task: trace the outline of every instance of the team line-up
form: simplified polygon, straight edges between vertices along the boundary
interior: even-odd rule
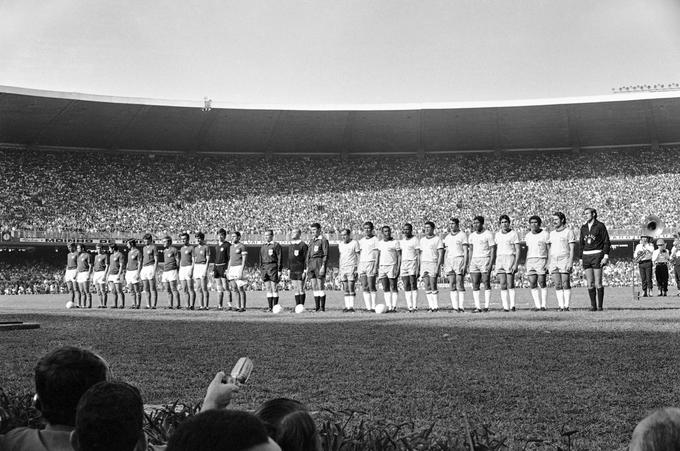
[[[382,226],[380,240],[371,221],[363,224],[363,237],[356,241],[348,229],[342,230],[339,246],[339,273],[344,289],[344,312],[354,312],[357,281],[361,284],[365,310],[376,311],[377,281],[382,284],[386,312],[397,312],[398,279],[401,278],[408,313],[417,310],[418,280],[422,278],[429,311],[439,311],[437,280],[442,269],[449,279],[451,305],[455,311],[465,312],[464,275],[469,273],[472,283],[473,313],[488,312],[491,298],[491,271],[495,272],[500,284],[501,303],[505,312],[515,311],[515,274],[519,266],[520,240],[507,215],[499,217],[500,230],[494,234],[485,228],[483,216],[474,217],[470,234],[461,230],[459,218],[450,218],[450,232],[443,239],[435,233],[435,223],[424,222],[424,236],[415,237],[411,223],[402,225],[402,239],[394,239],[390,226]],[[227,308],[232,309],[232,293],[236,298],[235,312],[246,311],[246,295],[244,273],[247,251],[238,231],[232,232],[228,242],[226,229],[217,231],[218,242],[211,252],[201,231],[195,235],[198,244],[191,245],[189,233],[181,233],[182,247],[177,249],[168,235],[163,240],[163,261],[159,263],[159,252],[150,233],[143,236],[144,246],[139,249],[134,238],[127,241],[127,257],[115,243],[107,245],[97,244],[94,258],[79,244],[69,243],[65,279],[70,292],[70,306],[92,308],[90,283],[95,285],[100,301],[99,308],[107,308],[107,291],[113,294],[113,308],[125,308],[124,282],[128,285],[132,300],[131,308],[141,308],[142,292],[146,293],[146,308],[155,309],[157,304],[156,270],[162,265],[161,283],[168,294],[168,309],[181,309],[180,291],[186,295],[186,309],[194,310],[198,293],[200,311],[209,309],[208,270],[210,264],[218,291],[218,309],[224,309],[224,293],[228,294]],[[533,215],[529,221],[530,230],[524,237],[527,249],[526,268],[535,310],[547,310],[547,275],[553,278],[559,311],[569,311],[571,292],[570,276],[573,266],[576,237],[562,212],[552,214],[553,231],[542,229],[542,218]],[[310,280],[316,311],[326,311],[326,297],[324,288],[329,252],[329,241],[324,237],[319,222],[310,225],[312,239],[307,243],[301,241],[301,229],[292,232],[288,263],[295,296],[296,311],[300,311],[306,300],[305,281]],[[598,220],[596,209],[586,208],[580,234],[581,260],[586,278],[592,311],[603,310],[604,288],[602,282],[602,267],[608,263],[611,246],[606,226]],[[278,287],[283,267],[281,245],[273,240],[273,231],[267,230],[260,251],[262,277],[265,287],[269,311],[280,309]]]

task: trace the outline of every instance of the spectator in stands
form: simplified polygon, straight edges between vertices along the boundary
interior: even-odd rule
[[[680,449],[680,409],[676,408],[665,408],[657,410],[642,420],[634,429],[629,447],[629,451],[672,451]]]
[[[66,450],[70,449],[70,435],[74,428],[77,405],[82,395],[92,386],[107,379],[108,365],[101,357],[88,350],[67,346],[52,351],[39,360],[35,369],[36,407],[41,413],[48,426],[42,430],[23,427],[12,430],[3,437],[0,436],[0,451],[20,451],[24,450],[41,451]]]
[[[142,399],[139,390],[131,385],[123,382],[108,382],[104,381],[96,384],[84,393],[78,404],[76,412],[75,428],[71,436],[71,443],[75,451],[145,451],[147,447],[147,441],[143,430],[144,410]]]

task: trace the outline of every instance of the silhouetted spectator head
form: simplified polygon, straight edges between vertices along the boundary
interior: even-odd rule
[[[275,437],[281,420],[287,415],[294,412],[302,411],[306,412],[307,410],[306,406],[300,402],[289,398],[275,398],[265,402],[255,411],[255,415],[264,423],[270,436]]]
[[[680,450],[680,409],[676,408],[663,408],[655,411],[644,419],[635,427],[629,447],[629,451],[676,451]]]
[[[168,442],[167,451],[280,451],[281,449],[268,435],[264,425],[259,419],[252,414],[246,412],[233,410],[208,410],[186,420],[177,429]]]
[[[321,442],[319,434],[314,421],[307,411],[295,411],[284,416],[281,420],[276,434],[274,439],[283,451],[321,451]]]
[[[105,382],[96,383],[83,395],[78,404],[76,414],[75,429],[71,435],[71,442],[75,451],[144,451],[146,447],[146,440],[143,430],[143,420],[144,416],[143,403],[139,390],[130,384],[119,382]]]
[[[37,399],[36,406],[42,413],[43,417],[51,424],[74,426],[75,420],[76,407],[80,398],[91,386],[107,379],[108,365],[101,357],[88,350],[68,346],[53,351],[40,359],[35,368],[35,379]]]

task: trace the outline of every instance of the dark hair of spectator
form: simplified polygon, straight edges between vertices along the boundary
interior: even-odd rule
[[[205,234],[202,232],[197,232],[195,235],[196,238],[200,240],[204,240],[205,238]]]
[[[136,244],[136,239],[132,238],[131,238],[127,241],[130,245],[130,246],[134,247]]]
[[[340,232],[341,234],[344,233],[348,235],[351,235],[351,230],[347,228],[343,228],[345,229],[341,229]]]
[[[172,238],[168,235],[166,235],[163,239],[163,240],[167,240],[168,243],[172,243]]]
[[[273,229],[266,229],[265,232],[265,234],[272,234],[272,235],[274,234]]]
[[[75,428],[79,448],[83,450],[112,451],[133,451],[136,445],[143,437],[144,406],[139,390],[132,385],[122,382],[108,382],[104,381],[94,385],[83,394],[77,406]]]
[[[167,451],[239,451],[248,449],[268,442],[269,438],[264,425],[256,416],[247,412],[232,410],[208,410],[192,417],[182,422],[168,442]]]
[[[218,235],[221,235],[226,236],[227,232],[224,228],[220,228],[217,232]]]
[[[363,227],[369,226],[369,227],[372,231],[374,228],[374,224],[370,221],[366,221],[365,223],[364,221]]]
[[[75,422],[76,407],[81,396],[95,383],[106,380],[108,367],[102,358],[90,351],[70,346],[54,350],[40,359],[35,368],[35,380],[38,403],[37,407],[48,422],[53,424],[73,426]]]
[[[283,451],[320,451],[320,438],[314,420],[307,411],[296,411],[289,414],[282,418],[276,435],[274,439]]]
[[[74,242],[71,242],[67,244],[67,248],[70,249],[75,249],[76,245]]]
[[[317,222],[310,224],[311,229],[312,228],[321,229],[321,225]]]
[[[190,237],[190,235],[186,232],[184,232],[180,234],[180,237],[183,241],[185,238],[189,239]]]
[[[566,223],[566,217],[564,213],[557,211],[555,212],[553,212],[553,216],[555,216],[559,218],[560,222],[560,224],[565,225]]]
[[[430,221],[426,221],[424,225],[427,226],[429,225],[433,230],[435,229],[435,225],[434,222]]]
[[[453,216],[450,220],[450,222],[454,223],[454,224],[458,225],[460,224],[460,220],[458,218],[454,217]]]
[[[505,220],[509,223],[511,222],[509,216],[506,214],[501,214],[499,218],[499,223]]]
[[[276,436],[279,425],[283,418],[288,414],[299,411],[307,411],[306,406],[300,402],[289,398],[276,398],[263,402],[255,412],[255,415],[264,423],[268,433],[273,438]]]
[[[479,215],[473,218],[473,221],[477,221],[482,225],[483,225],[485,221],[483,216]]]
[[[530,224],[532,220],[537,222],[539,227],[542,225],[542,220],[539,216],[535,215],[532,215],[529,219]]]
[[[153,239],[152,235],[150,233],[146,233],[145,235],[144,233],[143,239],[145,240],[149,240]]]
[[[114,251],[117,251],[118,249],[118,247],[116,243],[109,243],[108,246],[108,248]]]
[[[232,234],[237,236],[238,237],[242,236],[240,235],[242,234],[238,231],[234,231],[233,233],[232,231]]]

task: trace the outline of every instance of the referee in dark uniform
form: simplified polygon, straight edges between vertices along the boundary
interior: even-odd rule
[[[580,243],[582,251],[582,256],[581,261],[587,281],[588,291],[591,303],[591,311],[603,311],[604,288],[602,282],[602,269],[609,261],[609,253],[611,249],[611,244],[606,226],[601,222],[597,220],[597,211],[593,208],[587,208],[583,210],[586,223],[581,227],[580,234]]]
[[[279,297],[278,292],[278,284],[280,280],[281,271],[282,253],[280,244],[273,241],[273,230],[267,230],[265,233],[265,242],[260,249],[260,259],[262,267],[262,279],[267,290],[268,311],[272,311],[274,305],[278,304]]]
[[[310,226],[313,236],[308,246],[307,267],[307,272],[308,276],[311,280],[315,303],[315,311],[325,311],[325,303],[326,299],[324,287],[329,251],[329,242],[322,234],[321,225],[318,223],[314,223]]]
[[[300,304],[304,306],[305,300],[305,294],[304,287],[306,272],[306,264],[308,249],[308,245],[301,240],[301,229],[294,229],[292,238],[288,253],[288,265],[290,273],[290,277],[295,293],[295,300],[296,306]]]
[[[213,271],[213,276],[217,286],[218,292],[218,309],[223,309],[223,300],[225,290],[228,294],[228,307],[230,311],[232,307],[232,294],[227,279],[227,265],[231,243],[226,239],[227,233],[224,228],[220,228],[217,233],[218,237],[218,242],[214,247],[214,253],[215,257]]]

